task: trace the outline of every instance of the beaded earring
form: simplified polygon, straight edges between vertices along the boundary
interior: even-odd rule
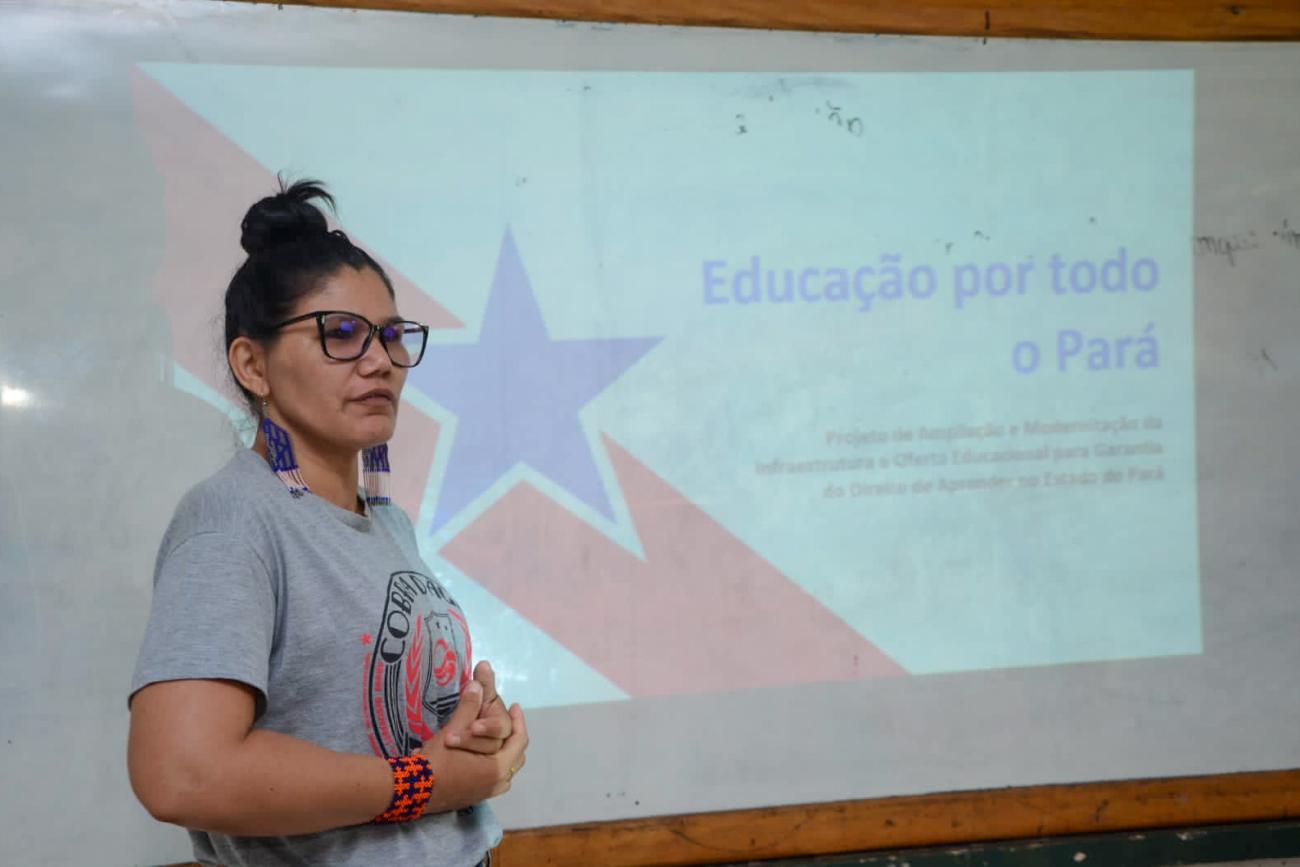
[[[293,497],[297,498],[310,491],[300,472],[292,447],[288,432],[273,422],[269,417],[267,400],[263,397],[261,427],[263,432],[271,468],[286,486]]]
[[[362,450],[363,484],[368,505],[387,505],[391,503],[390,488],[390,468],[387,444],[382,444]]]

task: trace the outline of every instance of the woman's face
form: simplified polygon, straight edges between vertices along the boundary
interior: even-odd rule
[[[322,350],[317,322],[310,319],[283,327],[267,349],[266,368],[273,418],[290,429],[296,447],[301,443],[322,452],[353,452],[388,441],[394,433],[400,396],[407,370],[394,366],[376,333],[362,357],[346,362],[328,358]],[[373,269],[345,266],[321,282],[317,290],[303,298],[287,318],[320,310],[337,310],[359,314],[377,325],[397,318],[396,306],[383,280]]]

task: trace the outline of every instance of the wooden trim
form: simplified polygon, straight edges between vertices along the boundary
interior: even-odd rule
[[[515,831],[507,834],[494,863],[500,867],[671,867],[999,840],[1300,818],[1300,769],[1181,778],[998,789],[570,825]]]
[[[1300,40],[1300,0],[1076,0],[918,0],[912,3],[901,0],[250,0],[254,2],[287,2],[306,5],[603,22],[947,36],[1159,40]]]
[[[508,832],[493,861],[496,867],[673,867],[1009,840],[1251,822],[1282,821],[1300,818],[1300,773],[1300,769],[1192,777],[995,789],[555,826]]]

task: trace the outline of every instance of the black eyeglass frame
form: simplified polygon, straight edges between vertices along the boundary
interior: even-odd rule
[[[426,350],[429,326],[410,320],[395,320],[379,324],[374,323],[360,314],[344,310],[318,310],[287,319],[272,325],[269,330],[273,332],[292,324],[312,319],[316,320],[319,340],[323,354],[328,358],[339,361],[353,361],[362,357],[368,349],[375,335],[380,333],[380,342],[393,365],[405,369],[412,368],[419,364]],[[325,328],[325,317],[331,315],[342,315],[354,318],[370,327],[356,355],[344,358],[333,355],[327,347]],[[397,326],[415,326],[421,332],[422,340],[419,353],[410,364],[402,364],[393,357],[387,341],[382,336],[382,329]]]

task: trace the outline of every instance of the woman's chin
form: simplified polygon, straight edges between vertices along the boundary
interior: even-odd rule
[[[366,424],[359,426],[353,439],[359,449],[376,446],[388,442],[393,436],[395,429],[395,420],[390,418],[385,420],[375,419]]]

